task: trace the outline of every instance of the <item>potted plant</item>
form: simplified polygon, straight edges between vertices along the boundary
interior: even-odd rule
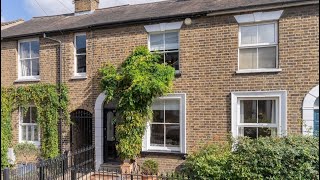
[[[142,165],[141,169],[142,171],[142,180],[153,180],[157,179],[156,175],[158,174],[159,167],[157,166],[159,166],[157,162],[153,160],[146,160]]]

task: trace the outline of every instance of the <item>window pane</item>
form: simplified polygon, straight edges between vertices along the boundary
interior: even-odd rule
[[[180,143],[180,126],[178,125],[166,125],[166,146],[169,147],[179,147]]]
[[[276,136],[276,128],[258,128],[258,137],[263,137]]]
[[[31,44],[31,58],[38,58],[39,56],[39,47],[40,49],[39,45],[39,41],[32,41]]]
[[[318,97],[315,102],[314,105],[314,107],[315,109],[319,109],[319,97]]]
[[[246,137],[249,137],[254,139],[257,138],[257,128],[255,127],[241,127],[240,130],[241,133],[242,131],[242,135]]]
[[[261,123],[275,123],[275,101],[273,100],[259,100],[258,103],[258,122]]]
[[[32,120],[31,118],[31,123],[36,123],[37,114],[37,110],[36,107],[31,107],[31,116]]]
[[[86,71],[86,55],[77,55],[77,73],[85,73]]]
[[[164,50],[164,38],[163,34],[151,34],[150,37],[150,51],[153,51]]]
[[[25,60],[22,60],[21,63],[21,75],[24,76],[31,76],[31,60],[29,59]]]
[[[80,36],[76,36],[76,53],[78,54],[82,53],[86,53],[86,35],[82,35]]]
[[[170,33],[166,33],[165,36],[165,49],[168,50],[178,50],[179,48],[179,36],[178,32],[172,32]]]
[[[153,122],[164,123],[164,100],[156,100],[153,104],[152,109],[153,107]]]
[[[165,56],[166,63],[170,65],[176,69],[174,70],[179,70],[179,52],[169,52],[171,53],[166,53]]]
[[[257,123],[257,101],[255,100],[242,100],[240,105],[241,115],[240,122],[243,123]]]
[[[39,59],[35,59],[31,60],[32,62],[32,76],[36,76],[39,75]]]
[[[27,129],[28,135],[27,139],[28,141],[32,141],[32,126],[27,126],[28,128]]]
[[[264,48],[260,48],[258,49],[259,63],[259,68],[276,68],[276,47],[266,47]]]
[[[38,132],[39,134],[38,130],[38,126],[36,124],[34,127],[34,141],[39,141]]]
[[[240,49],[239,66],[240,69],[256,69],[257,67],[257,49],[253,48],[255,49]]]
[[[164,125],[152,124],[151,127],[151,138],[150,140],[151,146],[164,146]]]
[[[22,59],[26,58],[30,58],[30,43],[28,42],[24,42],[20,43],[20,58]]]
[[[26,126],[21,126],[22,133],[21,137],[24,142],[26,139]]]
[[[165,122],[168,123],[179,123],[180,121],[180,100],[173,99],[175,100],[166,100],[165,103]]]
[[[261,43],[272,43],[276,42],[275,37],[275,24],[262,24],[264,25],[259,25],[258,28],[258,42]]]
[[[241,29],[241,43],[242,45],[251,44],[256,44],[257,42],[257,26],[244,26],[240,27]]]
[[[21,122],[26,123],[31,123],[30,114],[31,112],[30,107],[29,107],[26,114],[23,116],[23,121]]]

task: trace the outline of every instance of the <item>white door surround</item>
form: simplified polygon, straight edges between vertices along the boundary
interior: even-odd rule
[[[302,127],[303,135],[313,135],[314,115],[314,107],[316,99],[319,97],[319,85],[317,85],[306,95],[303,102],[302,113],[303,126]]]
[[[96,170],[98,170],[103,162],[103,108],[106,97],[105,93],[101,93],[96,100],[95,105],[95,127],[94,125],[95,131],[95,166]]]

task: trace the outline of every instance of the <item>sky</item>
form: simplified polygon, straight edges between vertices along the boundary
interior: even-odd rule
[[[19,19],[29,20],[33,17],[37,16],[41,16],[61,14],[74,12],[74,7],[73,0],[1,0],[1,22],[4,22]],[[122,5],[127,4],[134,4],[149,3],[159,1],[165,1],[163,0],[100,0],[99,8],[103,8]]]

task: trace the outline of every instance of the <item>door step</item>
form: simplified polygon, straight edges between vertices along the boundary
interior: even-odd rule
[[[99,171],[110,172],[121,172],[121,164],[116,162],[114,163],[105,163],[100,165]]]

